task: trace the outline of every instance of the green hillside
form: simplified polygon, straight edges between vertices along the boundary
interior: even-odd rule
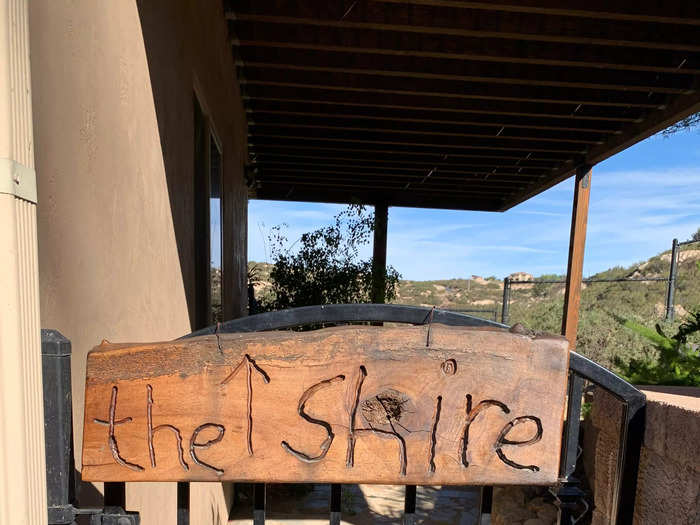
[[[617,318],[632,319],[650,327],[659,322],[666,333],[672,333],[688,311],[700,309],[700,249],[693,244],[680,251],[678,278],[676,292],[676,321],[672,323],[663,322],[666,287],[666,282],[591,283],[583,285],[580,320],[577,344],[578,351],[605,366],[614,368],[614,362],[617,357],[625,362],[651,351],[651,347],[644,339],[620,325]],[[503,282],[497,279],[474,276],[468,278],[428,281],[401,280],[395,303],[428,306],[457,310],[485,310],[471,314],[490,319],[500,319],[502,303]],[[512,285],[509,324],[518,322],[535,331],[558,333],[561,329],[564,289],[562,284]],[[646,261],[625,268],[616,267],[589,277],[595,279],[668,277],[671,253],[664,252]],[[255,267],[257,275],[256,296],[264,295],[268,286],[270,264],[250,262],[249,268]],[[557,280],[563,276],[545,275],[534,280]],[[514,274],[511,278],[530,279],[529,274]]]

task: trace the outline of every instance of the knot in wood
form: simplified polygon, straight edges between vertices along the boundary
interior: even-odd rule
[[[456,361],[453,359],[448,359],[442,363],[441,368],[444,374],[447,375],[454,375],[456,372],[457,368]]]
[[[363,401],[361,405],[361,412],[365,420],[372,426],[379,426],[399,422],[405,411],[405,406],[408,402],[408,398],[405,394],[393,389],[387,389],[376,395]]]

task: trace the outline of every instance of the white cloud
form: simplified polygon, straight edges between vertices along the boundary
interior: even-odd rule
[[[518,214],[531,215],[535,215],[551,217],[566,217],[570,216],[570,214],[555,212],[535,210],[522,210],[514,209],[512,213]]]
[[[388,259],[407,279],[425,279],[462,277],[474,274],[503,276],[516,271],[526,271],[535,275],[543,273],[562,273],[566,271],[573,190],[573,181],[569,179],[505,213],[489,213],[391,208],[389,222]],[[608,161],[593,172],[584,273],[588,275],[616,265],[630,265],[669,248],[672,238],[685,239],[700,226],[700,169],[693,166],[670,167],[673,158],[663,158],[663,150],[672,146],[675,139],[644,144],[647,152],[642,155],[638,150],[626,152],[616,162],[629,164],[629,169],[611,169],[615,162]],[[251,258],[264,258],[264,244],[257,223],[265,223],[265,229],[283,222],[289,223],[288,238],[295,239],[304,232],[328,223],[341,207],[336,205],[282,203],[250,201],[249,246]],[[695,147],[692,154],[699,158],[700,148]],[[362,250],[365,257],[370,255],[371,247]]]

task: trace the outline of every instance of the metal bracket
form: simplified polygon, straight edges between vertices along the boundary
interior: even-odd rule
[[[11,159],[5,158],[0,158],[0,194],[8,194],[36,204],[37,202],[37,193],[36,174],[34,169],[23,165]]]
[[[582,181],[582,188],[588,188],[590,183],[590,178],[591,174],[589,170],[583,177],[581,183]]]
[[[140,517],[138,513],[125,511],[120,507],[106,507],[101,511],[90,516],[90,525],[140,525]]]
[[[573,525],[578,522],[581,518],[588,510],[588,504],[584,501],[585,494],[578,486],[578,480],[570,477],[569,479],[560,481],[557,487],[550,489],[550,493],[556,498],[556,504],[559,510],[559,519],[558,523],[562,525]],[[576,516],[576,511],[579,506],[583,506],[585,510]]]
[[[582,164],[577,167],[576,172],[576,178],[581,181],[581,187],[585,189],[589,187],[591,174],[592,166],[586,164]]]

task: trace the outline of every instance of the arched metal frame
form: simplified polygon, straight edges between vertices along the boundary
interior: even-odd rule
[[[488,326],[508,328],[507,325],[445,310],[422,307],[387,304],[335,304],[327,305],[301,307],[244,317],[215,325],[188,334],[185,338],[217,333],[234,333],[276,330],[320,323],[379,322],[405,323],[418,325],[427,323],[432,312],[432,322],[455,326]]]
[[[562,444],[559,484],[551,489],[559,507],[559,524],[575,524],[578,504],[583,494],[578,487],[578,482],[573,476],[578,455],[581,404],[584,382],[588,381],[609,392],[624,404],[617,464],[617,479],[614,495],[614,511],[617,525],[632,525],[637,482],[637,473],[644,429],[646,401],[644,394],[615,374],[594,362],[572,351],[570,355],[567,416]],[[358,322],[388,322],[420,325],[431,322],[454,326],[463,326],[509,328],[507,325],[454,312],[426,307],[380,304],[342,304],[304,307],[260,314],[229,321],[188,334],[182,338],[219,333],[237,333],[285,329],[307,325]],[[178,525],[189,524],[189,488],[187,483],[178,483]],[[254,524],[265,523],[265,484],[256,484],[254,494]],[[331,485],[330,510],[330,524],[340,524],[341,485]],[[415,518],[416,490],[415,485],[406,485],[404,523],[413,523]],[[482,513],[490,513],[491,492],[489,487],[482,490]]]

